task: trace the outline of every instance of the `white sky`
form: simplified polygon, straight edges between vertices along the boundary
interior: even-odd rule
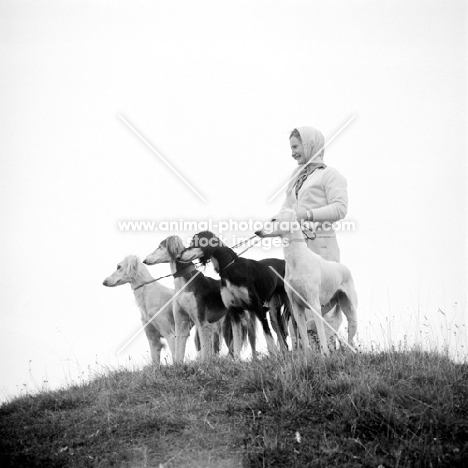
[[[348,218],[356,223],[356,231],[338,234],[343,262],[352,269],[358,291],[361,340],[385,343],[406,334],[461,349],[466,309],[467,170],[466,166],[467,92],[467,12],[463,1],[204,1],[72,2],[0,1],[0,113],[1,261],[0,394],[6,395],[48,380],[53,387],[67,378],[76,381],[92,367],[117,363],[116,351],[139,326],[139,313],[129,286],[109,290],[101,284],[125,255],[133,253],[143,258],[169,233],[120,233],[116,222],[124,220],[266,220],[280,208],[282,196],[268,203],[296,165],[290,157],[288,135],[292,127],[314,125],[329,139],[355,114],[356,118],[325,151],[325,161],[347,176],[350,200]],[[208,200],[204,203],[117,118],[120,113]],[[140,362],[148,356],[146,339],[142,336],[117,358],[119,362]],[[282,250],[266,251],[256,249],[246,254],[249,258],[282,257]],[[167,265],[150,267],[154,277],[169,273]],[[186,238],[196,233],[178,233]]]

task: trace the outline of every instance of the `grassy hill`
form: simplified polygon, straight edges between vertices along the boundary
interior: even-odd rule
[[[455,363],[441,354],[414,351],[349,354],[340,352],[326,359],[312,353],[306,358],[297,354],[264,357],[255,361],[234,362],[228,358],[216,358],[206,363],[194,362],[180,366],[146,367],[141,371],[113,370],[84,384],[57,391],[19,397],[0,407],[0,463],[1,467],[207,467],[404,467],[468,467],[468,364]]]

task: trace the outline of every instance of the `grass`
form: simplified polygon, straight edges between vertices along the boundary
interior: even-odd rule
[[[286,354],[249,361],[234,362],[226,357],[215,358],[206,363],[194,362],[179,366],[147,367],[140,371],[110,370],[86,383],[58,391],[21,396],[0,407],[0,466],[5,467],[220,467],[410,467],[468,467],[468,364],[454,362],[444,355],[414,349],[403,351],[362,353],[358,354],[338,353],[328,358],[315,355]]]

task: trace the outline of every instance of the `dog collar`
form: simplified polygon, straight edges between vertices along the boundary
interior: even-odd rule
[[[174,279],[185,276],[194,271],[195,270],[196,270],[195,266],[192,264],[187,267],[181,270],[176,271],[173,275]]]
[[[238,257],[236,257],[224,267],[218,271],[218,274],[222,274],[220,273],[224,271],[234,264]]]

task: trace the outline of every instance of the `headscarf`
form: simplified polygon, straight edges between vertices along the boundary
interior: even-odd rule
[[[313,157],[313,162],[309,164],[319,163],[323,163],[324,151],[324,146],[325,142],[323,134],[319,131],[312,127],[297,127],[296,129],[300,134],[304,151],[307,161],[310,161]]]
[[[296,196],[308,176],[318,168],[326,168],[326,166],[323,162],[325,140],[323,134],[319,131],[312,127],[297,127],[296,130],[300,133],[302,144],[307,162],[304,164],[295,184],[295,188]]]

